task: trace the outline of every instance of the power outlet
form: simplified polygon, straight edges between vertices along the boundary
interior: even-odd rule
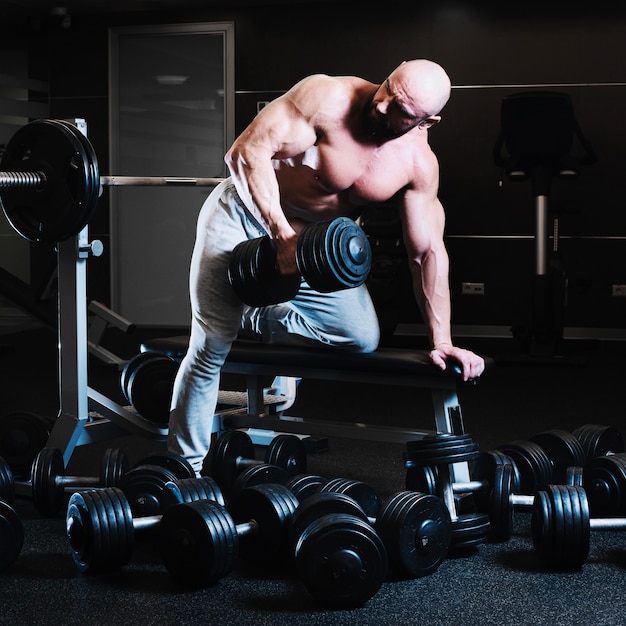
[[[613,284],[612,287],[612,296],[615,297],[626,297],[626,284]]]
[[[462,282],[462,295],[485,295],[485,284],[481,282]]]

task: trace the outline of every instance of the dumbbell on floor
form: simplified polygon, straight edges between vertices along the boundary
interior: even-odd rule
[[[404,456],[407,473],[407,490],[413,490],[409,480],[410,474],[425,468],[436,468],[435,494],[443,500],[450,514],[452,526],[452,537],[451,546],[455,548],[471,547],[486,540],[490,524],[488,515],[478,512],[462,512],[458,509],[453,487],[451,468],[456,463],[471,463],[479,457],[478,445],[472,441],[469,435],[458,435],[447,433],[432,433],[421,439],[407,442]]]
[[[591,518],[587,496],[584,488],[580,486],[560,486],[550,485],[547,490],[537,491],[532,516],[531,527],[535,553],[539,558],[571,568],[580,568],[588,559],[590,544],[591,531],[626,530],[626,518]]]
[[[161,522],[163,515],[151,515],[139,517],[133,514],[130,502],[122,490],[116,487],[75,493],[71,495],[66,514],[66,530],[72,557],[77,567],[82,573],[93,574],[113,571],[122,567],[130,561],[133,550],[135,532],[157,528]],[[220,504],[224,503],[223,495],[214,480],[208,477],[186,478],[165,483],[161,497],[160,508],[166,511],[176,504],[204,500],[212,500]]]
[[[296,246],[296,258],[299,274],[281,274],[277,266],[275,243],[267,236],[241,242],[232,251],[228,269],[228,279],[235,292],[244,303],[254,307],[266,306],[291,300],[298,293],[301,275],[313,289],[322,292],[330,292],[359,286],[365,282],[371,268],[372,255],[368,239],[362,229],[352,219],[341,217],[336,219],[312,223],[305,227],[300,234]]]
[[[20,555],[24,541],[24,526],[20,517],[12,506],[14,500],[15,490],[13,473],[8,463],[0,456],[0,572],[2,572],[14,563]]]
[[[323,516],[343,513],[356,516],[372,525],[382,540],[388,555],[389,566],[406,576],[421,577],[432,574],[446,557],[451,543],[451,521],[449,513],[441,498],[436,496],[407,491],[396,492],[387,499],[378,517],[374,518],[368,515],[355,499],[341,492],[321,491],[301,502],[293,517],[291,526],[294,537],[300,536],[304,529],[315,520]]]
[[[235,498],[229,501],[228,507],[207,500],[173,506],[164,514],[159,526],[160,548],[163,563],[174,579],[183,584],[194,587],[205,587],[228,575],[239,556],[252,563],[264,567],[282,562],[289,556],[288,543],[288,522],[299,503],[292,492],[283,485],[267,484],[246,488],[236,494]]]
[[[77,488],[112,487],[117,485],[128,470],[129,463],[128,458],[123,450],[115,448],[106,449],[101,462],[99,477],[66,475],[62,451],[52,447],[43,447],[33,461],[31,472],[31,483],[33,504],[41,514],[50,517],[56,516],[66,500],[65,494],[67,488]]]
[[[239,476],[248,469],[264,466],[270,466],[284,470],[284,480],[306,471],[307,459],[306,449],[300,438],[294,435],[276,435],[267,447],[264,461],[256,460],[255,455],[255,448],[252,440],[248,434],[240,430],[231,430],[222,434],[212,447],[204,461],[201,473],[212,476],[226,494],[243,486],[241,482],[235,489],[235,484]],[[272,477],[272,482],[281,482]],[[247,481],[246,485],[251,486],[251,482]]]

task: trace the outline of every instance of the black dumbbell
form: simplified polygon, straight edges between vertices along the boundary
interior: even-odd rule
[[[101,463],[99,476],[86,476],[66,475],[62,451],[53,447],[43,447],[33,461],[31,472],[31,483],[33,503],[37,510],[44,516],[53,517],[57,515],[66,500],[66,489],[72,489],[116,486],[128,470],[129,464],[128,458],[123,450],[116,448],[107,449],[104,454]]]
[[[129,562],[133,553],[135,531],[156,529],[161,522],[163,515],[148,515],[140,518],[133,514],[130,502],[122,490],[116,487],[74,493],[70,498],[66,514],[66,530],[72,557],[80,572],[90,574],[108,572],[121,568]],[[159,509],[166,511],[177,504],[205,500],[212,500],[223,505],[224,501],[221,491],[215,482],[210,477],[186,478],[164,483]]]
[[[615,427],[607,425],[593,424],[585,424],[575,429],[573,433],[580,442],[585,452],[586,458],[585,463],[587,463],[596,457],[614,454],[619,454],[624,452],[624,444],[622,436],[619,430]]]
[[[557,429],[553,429],[538,433],[530,437],[530,441],[536,443],[546,452],[552,463],[552,471],[550,482],[557,484],[566,484],[566,474],[569,467],[581,467],[585,465],[587,458],[586,452],[578,438],[574,434],[564,430]]]
[[[606,517],[611,516],[615,517],[626,516],[626,453],[616,453],[605,456],[596,456],[589,460],[584,469],[583,484],[587,493],[591,514],[595,517]]]
[[[547,489],[537,492],[533,509],[531,525],[535,554],[540,558],[570,568],[580,568],[588,559],[591,531],[606,531],[626,530],[626,518],[591,518],[585,487],[564,485],[562,486],[550,485]]]
[[[179,366],[178,362],[172,358],[161,353],[148,351],[138,354],[128,361],[122,371],[121,378],[121,386],[124,396],[139,415],[147,420],[163,426],[168,425],[173,385]]]
[[[242,430],[231,430],[223,433],[212,447],[204,461],[202,473],[213,477],[226,493],[244,487],[241,483],[235,488],[235,484],[240,474],[250,468],[255,468],[261,465],[267,465],[282,469],[286,474],[286,479],[292,476],[306,471],[307,457],[306,450],[300,438],[294,435],[279,435],[273,438],[267,448],[264,461],[256,460],[255,455],[255,447],[249,435]],[[246,475],[246,484],[251,485],[250,473]],[[272,482],[283,482],[273,478]]]
[[[520,493],[530,495],[534,494],[537,490],[545,488],[552,480],[553,472],[553,462],[543,448],[538,443],[527,440],[515,440],[499,446],[494,450],[503,454],[512,460],[518,471]]]
[[[162,496],[166,483],[187,478],[194,478],[196,474],[189,462],[184,457],[169,451],[156,451],[142,458],[133,468],[126,472],[119,482],[119,486],[129,500],[132,512],[137,517],[146,517],[152,515],[162,514]]]
[[[230,500],[227,508],[215,502],[202,501],[172,506],[163,516],[159,528],[161,555],[166,568],[177,582],[194,587],[205,587],[228,575],[232,570],[238,557],[256,565],[267,568],[284,562],[290,556],[288,528],[289,521],[299,503],[292,492],[283,485],[265,484],[247,488],[239,492]]]
[[[235,247],[231,255],[228,270],[228,279],[235,292],[244,303],[255,307],[266,306],[290,300],[298,293],[301,275],[313,289],[322,292],[330,292],[359,286],[366,280],[370,270],[372,258],[370,245],[365,232],[352,220],[345,217],[308,224],[300,233],[296,247],[296,258],[299,274],[281,274],[277,267],[276,250],[273,241],[267,236],[242,242]]]
[[[434,433],[427,435],[421,439],[407,442],[404,457],[407,473],[417,471],[416,468],[436,468],[436,495],[443,500],[450,514],[452,525],[452,548],[468,548],[485,541],[490,527],[488,514],[474,511],[465,512],[457,502],[454,491],[450,468],[456,463],[471,463],[479,457],[478,445],[467,434],[459,435],[447,433]]]
[[[348,610],[361,607],[378,592],[388,573],[388,556],[382,539],[371,524],[357,515],[346,513],[333,513],[317,518],[307,525],[295,539],[293,550],[297,572],[302,583],[311,596],[321,605],[328,608]]]
[[[2,572],[15,562],[21,553],[24,541],[24,526],[20,517],[12,506],[14,500],[15,490],[13,473],[8,463],[0,456],[0,572]]]
[[[385,545],[390,567],[403,574],[413,577],[421,577],[432,574],[446,557],[451,543],[451,521],[449,513],[442,500],[436,496],[406,491],[396,492],[387,499],[378,517],[374,518],[368,515],[355,499],[343,493],[326,491],[316,493],[300,503],[292,519],[291,530],[295,542],[307,526],[315,520],[325,515],[343,513],[356,516],[370,523],[375,529]]]

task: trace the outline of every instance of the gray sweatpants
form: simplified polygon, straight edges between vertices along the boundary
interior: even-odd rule
[[[237,335],[273,344],[319,347],[323,345],[365,352],[376,350],[379,340],[379,325],[371,299],[365,286],[329,293],[318,293],[302,281],[299,292],[293,300],[268,307],[252,308],[243,304],[228,283],[227,270],[231,252],[239,242],[267,234],[261,224],[242,203],[231,180],[227,179],[216,187],[204,203],[199,215],[189,278],[192,316],[189,350],[181,363],[174,385],[169,424],[168,449],[186,458],[198,473],[209,449],[219,388],[221,368]]]

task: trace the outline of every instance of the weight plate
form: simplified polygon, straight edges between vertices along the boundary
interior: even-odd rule
[[[32,463],[31,480],[32,497],[35,508],[44,516],[55,517],[64,502],[64,487],[56,480],[65,474],[65,467],[62,453],[58,448],[44,447],[37,455]]]
[[[105,451],[102,459],[99,478],[100,486],[105,487],[113,487],[117,486],[124,475],[129,469],[129,458],[122,448],[110,448]]]
[[[365,512],[353,498],[345,494],[334,492],[327,492],[323,493],[317,493],[308,498],[303,502],[299,503],[290,521],[289,528],[289,532],[292,545],[296,545],[298,539],[308,526],[318,519],[326,515],[337,514],[345,514],[354,516],[359,518],[366,522],[369,521]]]
[[[437,481],[438,475],[438,471],[436,467],[423,466],[413,466],[411,461],[407,461],[406,464],[407,469],[405,479],[405,486],[406,490],[431,495],[437,495],[438,491],[438,485]]]
[[[302,534],[295,547],[296,564],[300,579],[308,591],[318,603],[332,609],[351,609],[361,607],[376,594],[387,577],[388,569],[388,562],[386,550],[379,536],[369,524],[356,517],[343,514],[325,516],[315,521]]]
[[[327,478],[317,475],[304,474],[300,475],[296,475],[291,477],[285,484],[294,494],[300,503],[302,502],[319,491],[319,490],[328,480]]]
[[[290,477],[289,473],[285,469],[264,463],[258,463],[260,464],[249,467],[239,474],[234,483],[228,492],[231,497],[242,490],[251,487],[259,485],[271,484],[286,485]]]
[[[586,490],[592,517],[626,516],[626,460],[621,452],[620,454],[608,456],[600,456],[593,458],[585,468],[583,478],[583,485]]]
[[[141,366],[144,362],[149,361],[155,358],[162,358],[162,354],[155,351],[148,351],[144,352],[141,352],[134,356],[126,362],[120,376],[120,387],[124,397],[129,403],[130,401],[128,390],[128,384],[131,377],[136,369]]]
[[[452,530],[451,545],[454,549],[469,547],[485,542],[490,528],[490,524],[488,515],[480,513],[467,513],[458,516],[456,519],[452,520]]]
[[[46,444],[50,435],[50,423],[41,416],[28,412],[12,412],[3,415],[0,419],[0,455],[9,465],[15,477],[19,479],[30,478],[31,465],[36,455]]]
[[[169,471],[177,478],[192,478],[196,476],[194,469],[188,461],[180,455],[171,451],[164,450],[153,452],[142,458],[135,466],[136,468],[145,465],[154,465],[163,467]]]
[[[531,532],[535,554],[542,559],[547,559],[550,557],[553,545],[553,510],[547,491],[541,490],[535,494],[531,518]]]
[[[388,499],[376,523],[376,528],[387,550],[389,566],[411,577],[422,577],[434,573],[446,557],[452,540],[452,527],[449,511],[441,499],[434,496],[405,491],[394,494]]]
[[[7,219],[20,235],[31,242],[45,242],[50,243],[63,241],[79,233],[88,222],[97,204],[93,201],[94,174],[82,143],[66,126],[47,120],[37,120],[20,128],[10,139],[0,162],[0,170],[8,171],[43,172],[45,183],[42,189],[8,188],[2,191],[2,206]]]
[[[512,458],[519,471],[520,481],[520,492],[524,494],[532,494],[537,490],[546,487],[550,482],[552,474],[552,467],[550,459],[539,445],[529,441],[518,440],[498,447],[498,451]]]
[[[341,493],[345,494],[353,498],[365,512],[368,517],[375,518],[378,516],[381,505],[380,497],[376,490],[370,485],[362,481],[342,478],[332,478],[324,484],[320,489],[320,493],[330,492]]]
[[[8,463],[0,456],[0,499],[10,504],[14,503],[15,491],[15,485],[13,473]]]
[[[546,453],[551,461],[553,466],[552,473],[552,481],[556,484],[565,484],[567,468],[571,466],[579,466],[584,464],[586,455],[581,443],[572,433],[562,430],[554,429],[536,434],[529,439],[539,445]]]
[[[245,304],[254,307],[262,307],[288,301],[294,298],[300,287],[301,278],[298,273],[288,274],[281,274],[277,265],[275,244],[268,235],[261,237],[241,242],[232,251],[228,267],[228,280],[236,294]]]
[[[489,516],[492,535],[497,541],[505,541],[509,540],[512,532],[514,508],[511,501],[513,480],[513,465],[500,464],[495,466],[493,475],[489,492],[489,503],[487,512]],[[481,511],[486,512],[481,507]]]
[[[20,517],[8,502],[0,500],[0,572],[4,571],[16,561],[20,554],[24,543],[24,528]]]
[[[128,379],[127,388],[127,399],[140,416],[149,421],[162,425],[167,425],[169,421],[170,407],[174,382],[180,365],[173,359],[161,354],[143,361],[135,366]]]
[[[163,564],[175,580],[182,584],[198,588],[206,587],[227,576],[231,571],[239,555],[239,541],[235,524],[231,516],[221,504],[205,500],[172,506],[163,516],[159,526],[159,548]]]
[[[613,426],[594,424],[586,424],[574,430],[573,433],[580,441],[586,455],[585,464],[589,462],[597,456],[605,456],[609,454],[624,453],[624,444],[622,436],[619,430]]]
[[[157,465],[141,465],[130,470],[120,480],[119,487],[124,493],[128,500],[134,517],[144,517],[163,513],[161,501],[165,483],[176,480],[177,476],[167,468]]]
[[[213,477],[221,488],[226,492],[231,489],[237,477],[245,466],[242,462],[255,461],[255,448],[251,438],[244,431],[236,430],[230,430],[222,434],[212,446],[209,455],[204,459],[207,463],[208,474]]]
[[[244,524],[254,520],[254,530],[240,537],[241,557],[248,562],[264,567],[275,565],[291,556],[290,544],[288,540],[291,519],[299,503],[291,491],[283,485],[275,484],[266,484],[244,488],[229,501],[228,510],[236,524]]]
[[[208,500],[216,502],[224,507],[225,503],[224,497],[218,485],[211,477],[204,476],[197,478],[186,478],[168,482],[164,485],[164,489],[161,500],[163,513],[176,504],[185,503],[201,500]]]
[[[307,466],[307,455],[305,447],[301,439],[294,435],[286,434],[282,434],[274,437],[266,449],[265,460],[267,464],[278,466],[284,469],[292,476],[306,472]]]

